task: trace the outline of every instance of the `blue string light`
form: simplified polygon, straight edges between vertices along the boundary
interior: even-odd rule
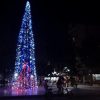
[[[31,72],[29,73],[32,79],[33,77],[35,81],[34,82],[34,86],[37,86],[37,76],[36,72],[35,59],[35,50],[34,52],[35,47],[33,34],[32,27],[31,13],[30,4],[28,0],[25,7],[25,11],[22,21],[21,28],[19,33],[17,46],[16,53],[15,69],[14,74],[13,80],[16,81],[17,81],[19,76],[20,76],[20,74],[23,70],[23,66],[27,61],[27,63],[30,68]]]

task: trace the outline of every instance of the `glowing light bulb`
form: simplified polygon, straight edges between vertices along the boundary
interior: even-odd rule
[[[17,78],[18,74],[19,73],[15,73],[14,75],[15,79]]]
[[[31,75],[31,79],[32,78],[35,76]]]
[[[71,70],[68,69],[67,71],[69,72]]]

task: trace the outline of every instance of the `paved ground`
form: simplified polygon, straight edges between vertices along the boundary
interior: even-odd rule
[[[73,94],[78,95],[100,95],[100,86],[95,86],[97,85],[92,86],[84,85],[78,85],[78,87],[77,88],[73,88],[72,91]]]
[[[5,88],[0,88],[0,96],[22,96],[27,95],[25,96],[31,95],[29,96],[34,95],[44,95],[45,94],[45,90],[44,87],[37,87],[39,88],[29,89],[19,89],[21,88],[17,89]]]
[[[20,97],[22,96],[18,97],[19,96],[15,97],[4,97],[0,98],[0,100],[100,100],[100,96],[63,96],[55,95],[52,95],[48,96],[24,96]]]
[[[43,87],[39,87],[39,89],[37,93],[37,95],[30,95],[29,97],[28,93],[26,96],[24,95],[25,96],[21,95],[23,96],[19,95],[21,96],[9,95],[9,94],[7,90],[5,91],[4,89],[0,89],[0,100],[90,100],[88,99],[93,100],[100,100],[100,86],[96,85],[92,86],[84,85],[78,85],[78,88],[68,87],[68,89],[70,92],[70,93],[66,95],[67,94],[63,95],[59,95],[55,94],[57,93],[57,87],[54,85],[52,85],[52,93],[55,93],[53,94],[49,94],[45,95],[45,91]],[[49,88],[51,88],[50,86]]]
[[[68,87],[67,90],[73,94],[74,95],[100,95],[100,85],[95,85],[91,86],[87,85],[78,85],[77,88],[72,87]],[[56,84],[54,84],[48,87],[53,89],[52,90],[53,94],[57,94],[57,90],[58,90],[56,86]],[[67,92],[65,88],[64,93],[65,94],[67,94]]]

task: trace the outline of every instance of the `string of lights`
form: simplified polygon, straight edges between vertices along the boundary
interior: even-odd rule
[[[13,79],[13,87],[18,87],[16,88],[20,87],[24,88],[28,87],[26,88],[31,88],[37,86],[37,76],[36,72],[35,59],[35,50],[34,37],[32,29],[32,25],[31,14],[30,4],[28,0],[25,7],[25,11],[22,21],[21,28],[19,33],[17,47],[16,51],[16,55],[15,68],[13,77],[12,81]]]

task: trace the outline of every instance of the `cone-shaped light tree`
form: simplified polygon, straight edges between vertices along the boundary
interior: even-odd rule
[[[32,25],[31,14],[30,4],[28,0],[26,3],[24,15],[23,17],[21,26],[18,38],[17,48],[16,51],[16,55],[15,68],[13,78],[13,86],[17,87],[28,88],[37,86],[37,76],[36,72],[35,59],[35,51],[34,51],[35,49],[34,44],[35,46],[34,41],[34,37],[32,29]]]

